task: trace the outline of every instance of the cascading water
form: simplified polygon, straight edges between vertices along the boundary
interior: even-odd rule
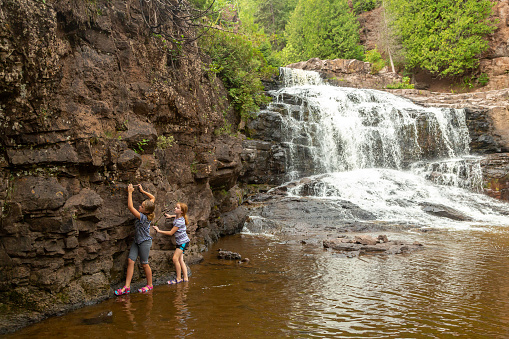
[[[281,123],[281,142],[286,152],[287,180],[295,182],[287,188],[290,195],[319,197],[331,201],[337,200],[346,201],[374,214],[377,220],[398,223],[409,223],[426,226],[452,226],[509,224],[505,211],[507,204],[476,193],[481,190],[482,178],[479,158],[469,155],[469,135],[463,109],[427,108],[416,105],[409,100],[376,90],[335,87],[324,84],[318,73],[282,68],[281,72],[284,88],[270,92],[275,99],[265,112],[279,115]],[[427,213],[437,206],[457,212],[461,217],[451,217],[445,218]],[[310,177],[303,183],[297,180],[303,177]]]
[[[288,147],[288,164],[294,179],[302,175],[298,167],[299,159],[304,153],[310,156],[315,168],[314,173],[327,173],[369,168],[383,168],[406,169],[413,163],[422,159],[453,158],[469,155],[469,135],[465,120],[464,111],[459,109],[429,108],[420,107],[408,100],[384,92],[373,90],[335,87],[323,85],[318,73],[283,68],[282,73],[285,88],[272,93],[276,99],[273,105],[278,108],[282,118],[283,141]]]

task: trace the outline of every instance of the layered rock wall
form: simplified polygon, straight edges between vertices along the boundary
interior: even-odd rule
[[[235,213],[228,218],[218,218],[221,214],[234,210],[243,199],[235,182],[241,170],[241,138],[219,132],[226,123],[236,127],[239,121],[226,100],[227,94],[220,81],[203,70],[208,60],[201,56],[196,42],[179,47],[148,31],[138,1],[0,0],[0,208],[2,212],[0,220],[0,331],[16,327],[15,316],[28,310],[35,319],[112,295],[113,288],[121,285],[125,277],[126,257],[134,235],[133,217],[127,208],[126,185],[139,184],[156,196],[156,222],[163,230],[171,227],[162,216],[164,211],[172,210],[177,200],[189,204],[191,249],[187,261],[196,262],[207,245],[223,234],[235,233],[241,225]],[[169,275],[174,269],[171,259],[173,246],[170,237],[155,235],[150,260],[155,279]],[[134,197],[135,208],[146,198],[136,190]],[[143,280],[142,270],[137,266],[134,280]]]

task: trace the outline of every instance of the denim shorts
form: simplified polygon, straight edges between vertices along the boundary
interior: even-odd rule
[[[139,254],[141,264],[148,264],[148,259],[150,250],[152,243],[152,239],[141,242],[143,243],[138,244],[134,241],[130,249],[129,256],[127,257],[135,262]]]

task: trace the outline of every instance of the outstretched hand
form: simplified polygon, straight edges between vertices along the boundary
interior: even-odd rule
[[[170,215],[166,213],[165,212],[165,217],[168,218],[174,218],[177,216],[175,215]]]
[[[128,187],[128,192],[131,193],[134,191],[134,188],[132,184],[129,184]]]
[[[142,192],[144,191],[141,184],[139,184],[137,185],[141,193]]]
[[[153,226],[153,227],[156,231],[158,233],[159,232],[159,228],[157,226]]]

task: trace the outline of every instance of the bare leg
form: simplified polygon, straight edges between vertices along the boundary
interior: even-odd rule
[[[130,285],[133,275],[135,262],[129,258],[127,259],[128,263],[127,267],[126,280],[125,287],[130,287]]]
[[[175,266],[176,272],[176,277],[177,281],[180,281],[181,279],[181,267],[179,259],[182,254],[183,253],[181,249],[176,249],[173,256],[173,262]]]
[[[152,272],[150,267],[149,264],[144,264],[142,265],[147,279],[147,285],[151,287],[153,287],[152,278]]]
[[[184,281],[188,281],[189,280],[188,275],[187,267],[184,261],[184,257],[183,253],[182,253],[179,258],[179,263],[181,267],[183,273],[183,277]]]

